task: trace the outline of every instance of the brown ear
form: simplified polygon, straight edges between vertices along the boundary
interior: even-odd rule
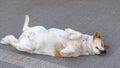
[[[104,48],[107,48],[105,49],[109,48],[109,45],[104,45]]]
[[[93,39],[97,38],[101,38],[101,30],[99,29],[97,29],[93,36]]]

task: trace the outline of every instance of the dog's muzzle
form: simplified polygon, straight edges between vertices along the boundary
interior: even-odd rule
[[[100,50],[100,54],[98,55],[105,55],[107,52],[107,50]]]

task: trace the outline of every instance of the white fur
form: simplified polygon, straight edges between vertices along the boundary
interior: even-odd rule
[[[55,28],[47,29],[45,27],[41,26],[30,27],[28,26],[29,22],[29,17],[27,14],[26,17],[25,23],[23,28],[23,32],[19,39],[16,39],[13,35],[9,35],[2,39],[1,42],[3,44],[9,45],[9,44],[16,48],[17,50],[26,52],[30,53],[41,54],[55,56],[54,51],[55,53],[55,50],[54,45],[58,42],[62,44],[63,44],[64,47],[60,52],[63,57],[76,57],[82,55],[89,55],[89,54],[93,55],[95,48],[94,50],[93,46],[94,48],[93,37],[85,34],[83,34],[77,31],[73,30],[69,28],[68,28],[64,30],[59,29]],[[94,52],[100,53],[96,51],[97,50]]]

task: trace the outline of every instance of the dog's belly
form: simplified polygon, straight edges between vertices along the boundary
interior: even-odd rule
[[[57,30],[58,31],[54,30],[49,30],[51,31],[45,31],[40,33],[36,32],[32,32],[24,33],[22,34],[19,40],[20,41],[22,42],[24,38],[25,39],[30,42],[25,43],[28,44],[25,46],[28,46],[32,48],[34,50],[28,51],[30,53],[41,54],[54,56],[54,45],[58,42],[59,42],[63,43],[65,38],[66,38],[67,34],[66,32],[59,30],[61,31]]]

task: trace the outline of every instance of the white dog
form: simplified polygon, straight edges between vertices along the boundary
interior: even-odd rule
[[[103,42],[101,38],[101,34],[100,30],[97,30],[94,34],[93,36],[87,35],[88,34],[83,34],[77,31],[73,30],[69,28],[68,28],[64,30],[59,29],[55,28],[47,29],[45,27],[41,26],[29,27],[28,25],[29,21],[29,17],[27,14],[26,17],[25,23],[23,28],[23,32],[19,39],[16,39],[13,35],[9,35],[2,39],[1,42],[2,44],[11,45],[17,49],[17,50],[26,52],[31,53],[47,55],[55,56],[60,57],[76,57],[82,55],[101,55],[106,54],[106,50],[105,46],[106,47]]]

